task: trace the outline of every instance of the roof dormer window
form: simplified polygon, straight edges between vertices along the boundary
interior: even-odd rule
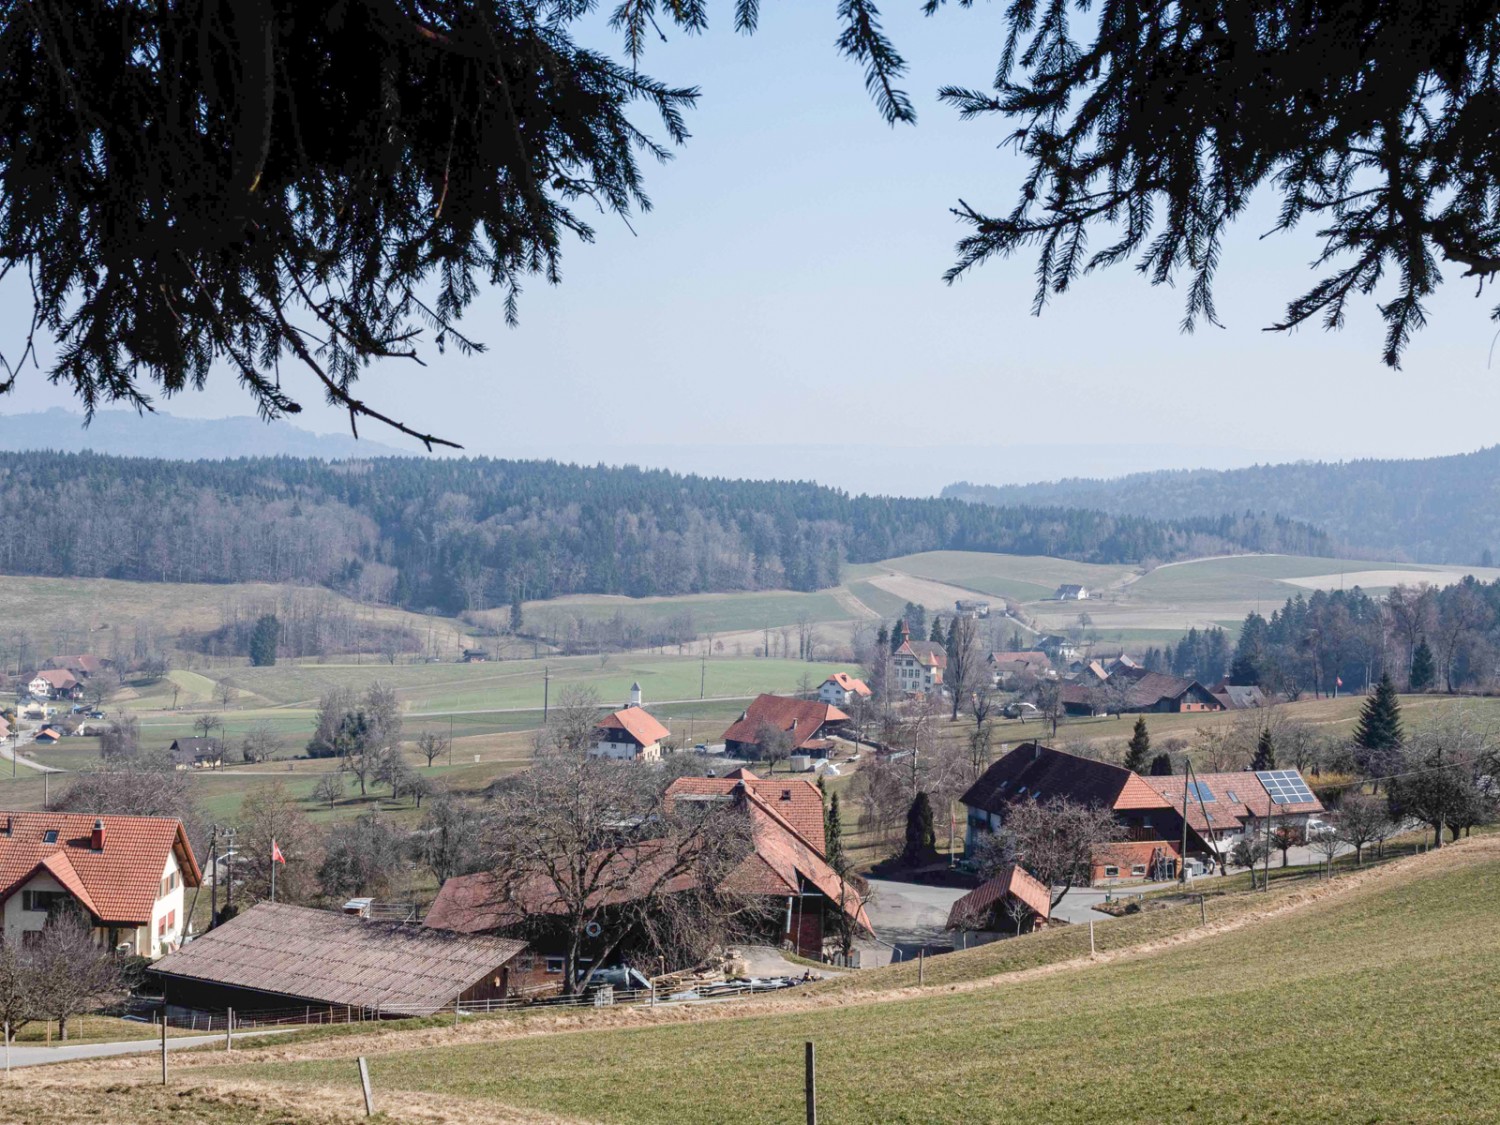
[[[59,830],[55,829],[49,829],[44,832],[43,838],[43,842],[50,844],[57,843],[59,835]]]

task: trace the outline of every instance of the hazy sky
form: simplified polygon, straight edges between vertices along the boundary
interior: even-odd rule
[[[1312,233],[1261,241],[1274,207],[1241,224],[1225,252],[1217,300],[1227,327],[1180,335],[1181,290],[1152,289],[1127,267],[1088,279],[1039,318],[1030,316],[1033,259],[993,263],[953,288],[940,282],[962,230],[947,210],[960,197],[995,212],[1009,209],[1021,171],[998,121],[962,123],[934,97],[940,83],[987,86],[999,52],[1001,4],[921,18],[918,0],[886,0],[887,26],[913,65],[906,83],[921,113],[916,127],[887,128],[864,92],[858,67],[836,57],[834,1],[763,5],[761,33],[749,39],[732,34],[725,1],[708,36],[653,44],[643,68],[671,82],[701,85],[704,97],[689,122],[695,136],[670,164],[646,171],[655,211],[624,224],[600,217],[597,244],[568,247],[560,287],[533,281],[522,298],[520,329],[504,328],[496,296],[481,297],[463,325],[491,348],[471,360],[429,351],[427,370],[392,361],[369,376],[358,392],[382,408],[485,454],[649,463],[736,475],[811,476],[854,489],[925,492],[955,478],[995,482],[1273,459],[1430,455],[1468,450],[1497,441],[1500,377],[1487,361],[1495,328],[1470,284],[1451,277],[1399,373],[1379,365],[1380,323],[1371,305],[1358,306],[1343,333],[1265,334],[1288,297],[1311,284]],[[160,404],[178,416],[246,415],[249,403],[227,371],[211,388]],[[33,372],[0,409],[11,413],[70,402]],[[22,290],[0,287],[0,329],[8,346],[19,338],[27,312]],[[343,417],[320,406],[309,378],[299,425],[322,431],[342,427]],[[372,426],[368,435],[394,445],[402,439]]]

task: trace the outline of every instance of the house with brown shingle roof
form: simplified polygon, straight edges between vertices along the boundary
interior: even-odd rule
[[[36,699],[58,699],[75,697],[81,693],[81,685],[76,677],[66,669],[50,669],[39,670],[28,684],[28,692]]]
[[[787,733],[790,741],[788,753],[826,751],[833,745],[826,738],[849,721],[849,716],[838,708],[821,701],[804,700],[762,693],[723,734],[727,753],[761,757],[759,746],[763,725]]]
[[[1130,686],[1121,707],[1123,713],[1174,713],[1220,711],[1225,710],[1225,704],[1199,682],[1162,673],[1132,671]]]
[[[199,886],[200,873],[182,823],[177,819],[50,812],[0,812],[0,901],[3,905],[3,933],[5,944],[23,946],[38,939],[50,913],[70,903],[85,912],[98,943],[153,959],[177,947],[186,931],[184,888]]]
[[[1127,841],[1150,842],[1180,838],[1183,820],[1171,802],[1138,775],[1122,766],[1086,758],[1031,742],[1022,744],[991,765],[960,799],[966,810],[966,848],[973,849],[982,835],[1001,828],[1009,807],[1018,802],[1059,798],[1082,805],[1110,808]],[[1189,831],[1190,842],[1206,855],[1211,850],[1195,831]]]
[[[662,753],[662,742],[671,736],[669,730],[654,717],[639,706],[631,706],[612,713],[600,721],[595,731],[595,746],[590,752],[593,756],[628,761],[660,761]]]

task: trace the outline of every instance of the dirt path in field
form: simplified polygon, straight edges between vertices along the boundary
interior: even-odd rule
[[[1176,934],[1085,957],[958,982],[880,990],[846,986],[723,1004],[689,1007],[540,1012],[505,1021],[476,1021],[457,1028],[437,1027],[411,1031],[385,1030],[306,1042],[269,1045],[228,1057],[218,1052],[188,1053],[172,1058],[174,1093],[196,1097],[204,1115],[177,1120],[214,1120],[213,1104],[265,1106],[269,1121],[340,1122],[355,1114],[331,1106],[348,1103],[355,1084],[339,1089],[236,1079],[223,1068],[325,1059],[347,1059],[352,1070],[355,1055],[365,1053],[376,1060],[382,1055],[549,1035],[729,1019],[760,1018],[859,1005],[894,1003],[921,997],[986,990],[1152,954],[1237,931],[1387,885],[1500,858],[1500,836],[1467,839],[1443,849],[1273,895],[1263,906],[1253,904],[1233,916]],[[95,1121],[103,1095],[110,1094],[110,1121],[155,1123],[165,1096],[153,1083],[157,1060],[132,1058],[61,1066],[30,1074],[25,1092],[14,1095],[0,1087],[0,1119],[10,1096],[24,1096],[33,1108],[38,1097],[64,1111],[55,1121]],[[378,1096],[377,1109],[402,1122],[555,1122],[563,1119],[474,1099],[392,1091]]]

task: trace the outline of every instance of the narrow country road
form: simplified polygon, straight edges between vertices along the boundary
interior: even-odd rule
[[[157,1038],[121,1042],[47,1046],[10,1046],[9,1051],[9,1067],[14,1068],[111,1057],[160,1051],[160,1042]],[[223,1045],[225,1036],[220,1033],[169,1038],[167,1042],[169,1051],[208,1045]],[[236,1041],[253,1036],[284,1034],[293,1029],[269,1029],[256,1031],[237,1032],[234,1037]]]

